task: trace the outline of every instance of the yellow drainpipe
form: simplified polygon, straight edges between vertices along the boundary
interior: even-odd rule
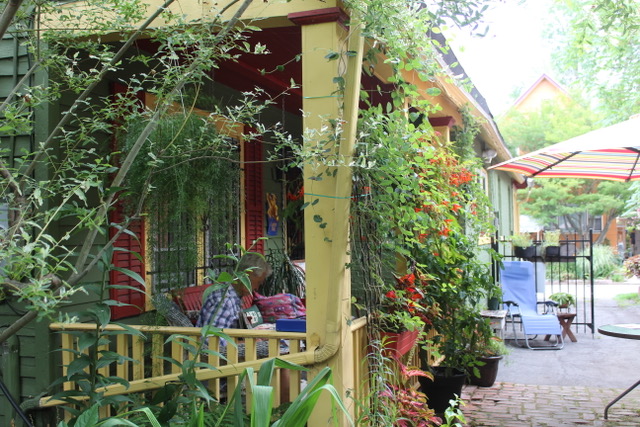
[[[346,225],[346,227],[339,226],[333,227],[332,241],[337,242],[346,237],[348,242],[350,206],[349,198],[352,194],[352,173],[349,165],[352,160],[356,139],[363,52],[363,38],[361,34],[361,27],[352,20],[351,31],[348,48],[350,52],[356,52],[347,59],[347,72],[345,80],[345,86],[343,120],[343,132],[338,154],[338,162],[345,166],[338,166],[336,178],[335,203],[333,222],[337,225]],[[350,282],[342,284],[349,287],[349,291],[345,302],[344,289],[340,288],[340,283],[330,284],[335,287],[336,295],[343,295],[338,304],[329,304],[327,308],[327,317],[326,342],[322,343],[316,351],[316,362],[323,362],[335,355],[342,342],[343,329],[349,334],[349,328],[340,327],[348,320],[343,318],[344,309],[341,307],[346,304],[350,312]],[[346,270],[346,253],[334,249],[330,265]],[[332,289],[328,289],[329,295],[333,295]]]

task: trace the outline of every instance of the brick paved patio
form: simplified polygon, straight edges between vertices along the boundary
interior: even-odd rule
[[[609,411],[609,420],[605,421],[603,413],[605,406],[623,390],[607,388],[603,389],[588,387],[537,385],[527,385],[508,383],[497,383],[492,387],[486,388],[474,386],[465,386],[462,398],[467,404],[463,409],[470,427],[530,427],[599,426],[605,427],[622,426],[620,427],[640,426],[640,387],[612,406]]]

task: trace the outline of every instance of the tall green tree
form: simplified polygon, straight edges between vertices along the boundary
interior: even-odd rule
[[[606,181],[571,179],[539,179],[531,188],[521,191],[518,195],[522,213],[529,215],[545,226],[557,228],[562,224],[585,236],[594,225],[593,221],[595,216],[606,216],[606,220],[602,225],[602,230],[595,244],[602,243],[609,228],[614,220],[624,212],[626,203],[633,193],[629,183],[623,183]]]
[[[0,106],[0,198],[6,211],[6,228],[0,230],[0,297],[26,301],[28,312],[0,334],[0,344],[38,316],[58,316],[61,304],[82,288],[89,273],[110,262],[109,257],[118,236],[143,212],[146,195],[153,189],[153,174],[162,173],[164,158],[146,159],[153,164],[146,177],[145,186],[124,221],[110,225],[118,230],[112,238],[104,238],[108,225],[108,212],[128,188],[128,174],[135,159],[149,150],[141,150],[174,103],[184,101],[187,88],[199,88],[221,61],[232,60],[238,53],[252,48],[244,43],[247,31],[236,26],[252,0],[232,0],[212,10],[209,23],[195,25],[168,10],[174,0],[167,0],[158,9],[147,11],[147,4],[138,0],[87,1],[82,8],[62,7],[56,2],[25,2],[17,11],[8,32],[23,49],[28,51],[31,66],[13,88]],[[109,152],[109,135],[114,131],[114,122],[124,118],[144,125],[126,153]],[[265,129],[251,117],[269,103],[265,101],[258,105],[239,102],[239,108],[214,111],[232,122],[240,117],[260,131]],[[36,117],[49,105],[66,105],[49,130]],[[181,150],[193,154],[185,162],[216,153],[219,143],[226,138],[219,136],[197,151]],[[134,45],[143,34],[159,43],[155,56],[142,52]],[[155,106],[142,110],[135,95],[139,91],[152,92],[159,100]],[[112,96],[104,90],[107,80],[116,80],[130,90],[126,95]],[[95,35],[102,33],[119,35],[123,43],[107,43]],[[65,26],[67,22],[79,22],[83,25]],[[161,18],[167,27],[156,27]],[[231,18],[223,17],[233,6]],[[176,139],[177,146],[187,142]]]
[[[555,46],[553,57],[563,82],[584,87],[591,97],[597,99],[599,107],[610,123],[614,123],[627,119],[632,115],[640,112],[640,60],[640,6],[637,0],[556,0],[553,9],[555,20],[550,26],[549,39]]]
[[[513,109],[508,110],[505,114],[497,119],[499,127],[507,145],[512,152],[522,154],[534,151],[587,132],[597,128],[600,117],[590,109],[587,102],[581,98],[580,94],[576,93],[569,96],[560,95],[554,99],[544,101],[538,110],[523,112]]]
[[[530,216],[544,226],[557,228],[562,224],[583,235],[593,226],[594,216],[606,215],[606,220],[597,243],[602,241],[613,220],[623,212],[626,201],[631,195],[628,185],[623,183],[605,182],[594,180],[533,178],[534,185],[518,194],[522,213]],[[543,102],[538,110],[523,112],[512,109],[498,120],[501,131],[510,149],[515,153],[524,154],[588,132],[600,127],[601,117],[590,108],[589,102],[581,97],[575,90],[569,95],[560,95],[556,98]]]

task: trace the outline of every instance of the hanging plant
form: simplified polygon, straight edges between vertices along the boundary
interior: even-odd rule
[[[137,157],[128,176],[130,191],[124,196],[129,204],[136,204],[138,200],[145,199],[145,210],[149,217],[148,247],[153,249],[157,279],[172,286],[187,284],[185,274],[198,266],[198,233],[205,226],[210,227],[209,242],[213,247],[224,247],[225,243],[230,242],[229,230],[235,229],[235,217],[229,213],[237,213],[239,172],[237,141],[218,132],[213,121],[205,117],[175,113],[163,118],[154,132],[149,136],[141,154]],[[144,128],[145,122],[136,121],[126,124],[127,131],[120,139],[123,151],[127,152]]]

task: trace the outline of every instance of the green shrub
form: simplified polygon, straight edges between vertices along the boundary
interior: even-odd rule
[[[593,245],[593,274],[595,279],[604,279],[610,277],[620,269],[620,261],[618,257],[610,246],[602,245]],[[589,272],[588,270],[589,266],[588,262],[577,264],[577,277],[589,277]],[[581,255],[585,255],[583,252]]]
[[[621,294],[615,296],[614,298],[617,302],[619,306],[624,307],[640,305],[640,294],[636,293],[627,293]]]

